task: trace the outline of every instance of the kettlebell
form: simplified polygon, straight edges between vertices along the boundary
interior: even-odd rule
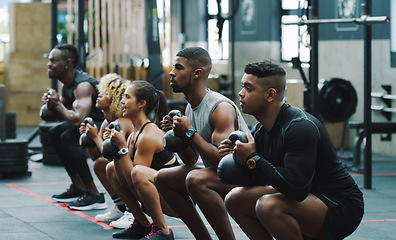
[[[45,104],[41,106],[40,113],[40,118],[44,121],[56,121],[58,118],[58,112],[54,110],[48,108],[47,104]],[[50,89],[47,94],[51,96],[53,96],[53,93]]]
[[[185,138],[181,137],[175,135],[173,129],[171,129],[164,134],[163,141],[163,147],[169,152],[180,152],[185,150],[188,146],[187,141]],[[171,110],[168,114],[172,119],[175,115],[181,117],[182,115],[180,111],[176,109],[175,110]]]
[[[103,157],[109,159],[120,159],[121,157],[118,153],[118,147],[114,146],[111,142],[110,138],[104,141],[101,147],[101,152]],[[121,126],[118,122],[114,121],[110,123],[108,127],[109,129],[113,129],[113,128],[117,131],[121,131]]]
[[[92,148],[96,146],[95,142],[86,135],[86,133],[82,133],[80,137],[79,142],[80,145],[86,148]],[[83,122],[86,124],[91,124],[89,125],[94,126],[94,122],[92,118],[90,117],[86,117]]]
[[[235,185],[244,186],[249,185],[253,176],[251,172],[248,168],[237,163],[233,158],[233,154],[231,153],[224,156],[220,161],[218,165],[217,172],[218,177],[221,182],[225,184],[231,184]],[[246,134],[243,132],[238,130],[233,132],[229,135],[228,139],[234,142],[238,140],[247,144],[248,140]]]

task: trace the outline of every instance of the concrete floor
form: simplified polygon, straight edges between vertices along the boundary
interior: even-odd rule
[[[94,216],[99,213],[103,213],[108,210],[72,211],[50,199],[52,194],[64,191],[71,183],[63,167],[45,164],[31,160],[29,160],[29,174],[9,176],[1,176],[0,181],[0,239],[27,239],[31,240],[68,239],[80,239],[89,240],[112,239],[112,233],[116,231],[105,223],[95,221]],[[371,239],[395,239],[396,219],[396,208],[394,203],[396,198],[396,157],[383,156],[375,154],[373,158],[373,166],[372,189],[364,189],[364,178],[362,174],[352,173],[357,182],[363,191],[365,200],[365,214],[361,223],[357,230],[346,239],[352,240]],[[195,239],[181,219],[166,217],[167,224],[174,230],[175,239]],[[35,127],[18,128],[18,139],[26,139]],[[231,219],[237,239],[248,239],[235,222]],[[37,137],[28,145],[33,148],[39,147],[40,143]],[[106,201],[109,205],[108,209],[112,208],[112,201],[107,194]],[[101,193],[105,191],[96,178],[97,185]],[[214,239],[218,239],[209,225],[207,225]],[[91,168],[93,163],[89,160]],[[350,164],[349,160],[344,163]]]

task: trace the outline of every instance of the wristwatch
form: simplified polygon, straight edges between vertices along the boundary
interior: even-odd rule
[[[129,152],[128,148],[121,148],[118,152],[119,155],[125,155]]]
[[[196,129],[192,128],[191,128],[187,130],[185,136],[188,138],[186,139],[191,139],[197,131]]]
[[[245,163],[246,167],[251,170],[255,169],[255,168],[257,164],[259,160],[260,162],[260,156],[256,153],[252,156],[251,156],[252,154],[249,156]]]

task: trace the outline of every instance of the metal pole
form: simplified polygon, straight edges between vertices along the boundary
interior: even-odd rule
[[[230,18],[231,30],[231,73],[231,96],[232,101],[236,101],[236,97],[235,90],[236,92],[235,85],[236,81],[235,72],[235,15],[231,20]],[[235,7],[234,2],[233,0],[231,1],[232,11],[233,13],[236,6]]]
[[[83,71],[87,70],[86,69],[86,56],[85,45],[86,39],[85,41],[84,24],[85,4],[85,0],[78,0],[78,49],[80,56],[79,68]]]
[[[0,85],[0,141],[6,141],[6,132],[5,115],[5,85]]]
[[[146,2],[146,28],[148,53],[149,57],[148,78],[149,82],[152,83],[155,88],[162,91],[162,80],[164,73],[161,61],[161,51],[159,37],[159,29],[158,24],[159,22],[157,8],[157,4],[156,0],[150,0]]]
[[[372,16],[363,15],[363,16],[359,18],[341,19],[323,19],[305,20],[301,19],[300,21],[296,22],[283,23],[283,25],[307,25],[320,24],[341,23],[345,23],[366,24],[387,23],[388,23],[390,19],[386,16],[370,17]]]
[[[366,145],[364,149],[364,154],[365,158],[364,165],[364,186],[367,190],[372,188],[372,129],[371,106],[371,101],[372,79],[372,26],[367,23],[364,27],[364,130],[366,141]],[[365,9],[367,15],[371,15],[372,9],[371,0],[366,0]]]
[[[51,49],[53,49],[57,44],[57,32],[58,34],[57,25],[57,18],[58,12],[57,5],[58,1],[56,0],[52,0],[51,5]],[[58,87],[58,82],[56,78],[52,78],[51,81],[51,88],[57,91],[58,90],[57,85]]]
[[[310,70],[309,75],[310,73],[311,91],[311,114],[317,117],[318,117],[318,104],[319,100],[318,93],[318,44],[319,40],[318,35],[318,25],[312,25],[310,28],[310,39],[312,50],[311,48],[310,55]],[[316,0],[311,0],[309,1],[312,13],[312,18],[317,20],[318,16],[318,1]]]

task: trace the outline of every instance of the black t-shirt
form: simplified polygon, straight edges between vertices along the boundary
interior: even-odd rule
[[[305,199],[309,193],[319,193],[330,196],[341,196],[347,198],[360,198],[362,193],[344,165],[339,160],[324,126],[317,118],[300,109],[292,107],[288,104],[284,104],[281,109],[274,125],[270,132],[267,132],[261,124],[257,124],[253,135],[255,140],[256,147],[256,151],[261,158],[253,172],[252,185],[270,185],[283,194],[296,200],[301,201]]]

